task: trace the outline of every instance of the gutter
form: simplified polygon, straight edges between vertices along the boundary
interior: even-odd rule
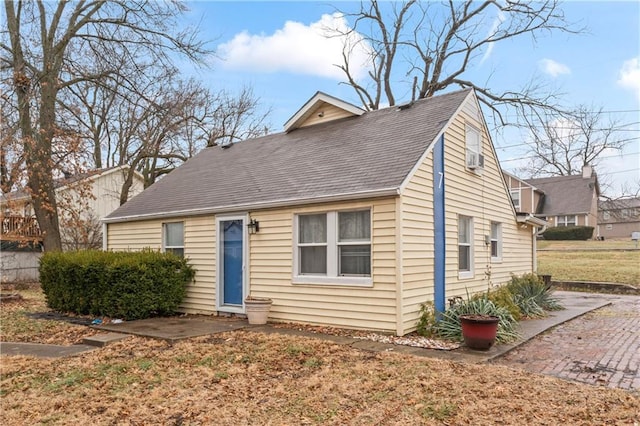
[[[370,198],[376,198],[400,195],[400,188],[395,187],[378,190],[366,191],[344,194],[294,199],[289,199],[272,201],[255,203],[249,203],[217,207],[171,211],[135,215],[116,217],[108,217],[101,219],[102,223],[115,223],[164,218],[170,218],[184,216],[189,216],[226,213],[284,207],[289,207],[304,204],[312,204],[356,200]]]
[[[534,216],[528,213],[523,214],[517,214],[517,223],[521,223],[526,224],[532,226],[537,226],[543,228],[537,234],[542,234],[550,226],[549,222]]]

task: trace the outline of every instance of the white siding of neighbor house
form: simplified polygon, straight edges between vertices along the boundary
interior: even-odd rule
[[[216,312],[215,302],[216,229],[214,216],[203,216],[118,223],[108,224],[108,250],[121,251],[137,251],[147,248],[162,250],[162,224],[166,222],[184,222],[184,234],[185,256],[196,270],[195,280],[189,284],[186,297],[181,306],[181,310],[188,313],[212,314]]]
[[[523,228],[516,221],[509,194],[504,182],[495,152],[490,142],[487,131],[483,123],[470,116],[463,110],[453,121],[445,133],[445,206],[446,236],[446,297],[466,296],[466,292],[473,293],[486,290],[489,283],[485,273],[491,271],[491,284],[498,285],[508,282],[512,273],[517,275],[534,271],[532,227]],[[473,217],[473,259],[474,277],[462,280],[458,275],[458,242],[457,224],[459,215]],[[484,169],[477,173],[465,167],[465,122],[482,130],[483,152],[485,159]],[[490,235],[490,221],[502,223],[502,261],[492,263],[490,255],[490,247],[484,244],[485,235]]]
[[[295,208],[277,209],[251,212],[251,217],[260,222],[260,232],[250,236],[250,291],[252,295],[273,298],[273,304],[268,317],[272,321],[309,323],[351,328],[378,329],[388,331],[396,331],[396,270],[395,199],[391,199],[325,204]],[[293,230],[295,214],[363,208],[372,208],[372,251],[373,287],[362,287],[316,284],[293,284]]]

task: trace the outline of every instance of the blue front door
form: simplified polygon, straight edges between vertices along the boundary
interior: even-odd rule
[[[243,279],[244,249],[243,245],[244,229],[242,218],[232,220],[222,220],[220,223],[220,228],[222,232],[221,238],[222,262],[222,300],[224,305],[242,305],[243,301]]]

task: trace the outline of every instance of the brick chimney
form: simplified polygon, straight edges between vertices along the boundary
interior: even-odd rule
[[[583,165],[582,170],[582,176],[584,179],[588,179],[592,177],[592,173],[593,171],[592,166],[588,165]]]

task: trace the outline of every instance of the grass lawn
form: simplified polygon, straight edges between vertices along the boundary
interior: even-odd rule
[[[550,274],[556,280],[609,282],[628,284],[640,286],[640,250],[634,250],[635,244],[631,240],[626,241],[538,241],[538,274]],[[625,251],[620,249],[630,249]]]
[[[481,424],[633,424],[640,421],[640,395],[628,392],[573,383],[493,365],[472,365],[392,353],[371,353],[317,339],[239,331],[185,340],[172,345],[162,341],[134,337],[76,357],[52,360],[1,356],[1,421],[7,425],[37,424],[148,425],[237,425],[250,424],[261,425],[348,424],[352,425]],[[4,335],[5,322],[13,323],[27,311],[46,310],[36,295],[27,294],[22,306],[2,315],[3,340],[17,336],[28,340],[24,325],[19,333]]]

